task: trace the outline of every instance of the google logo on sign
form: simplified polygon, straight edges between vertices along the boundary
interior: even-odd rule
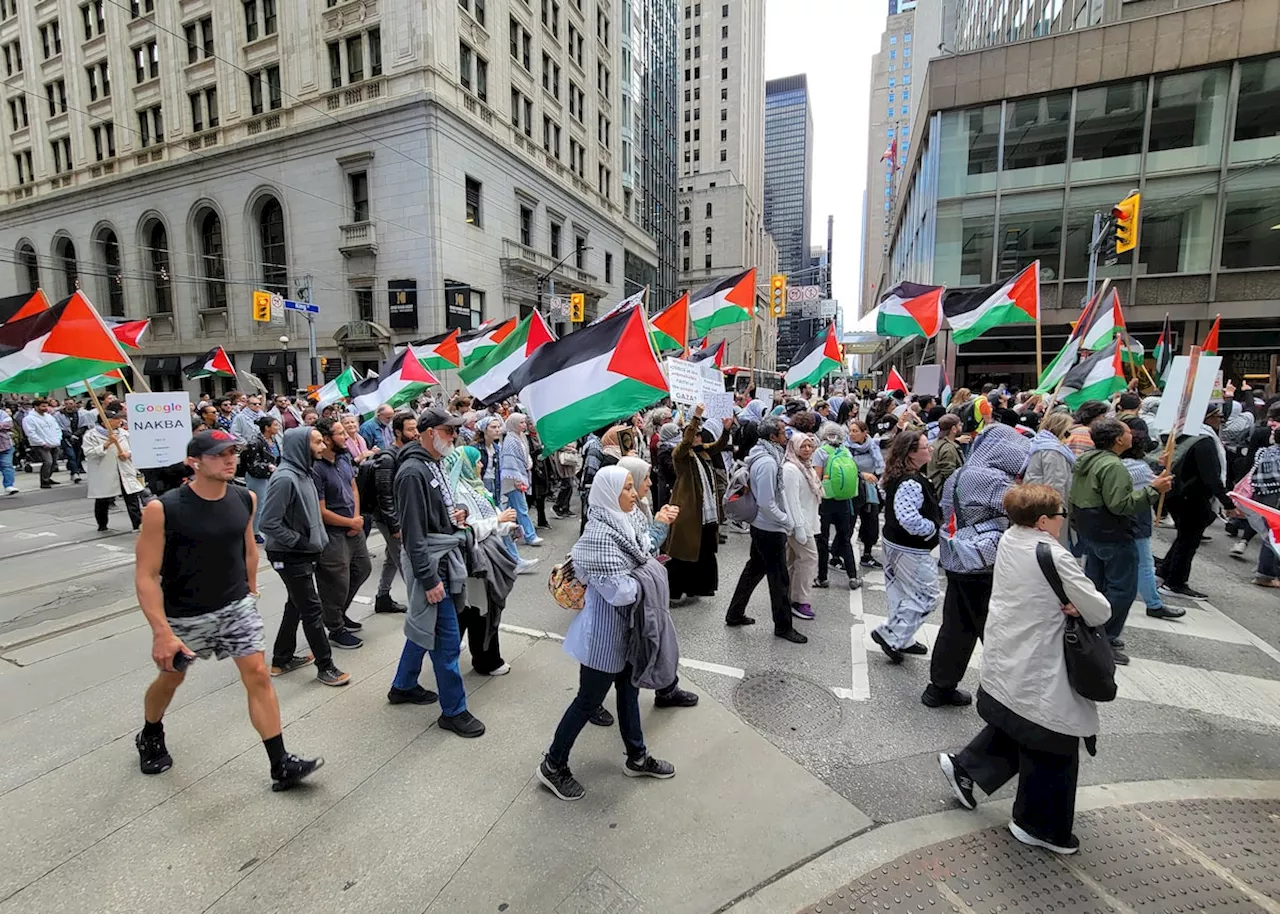
[[[141,413],[170,413],[179,411],[183,408],[177,404],[149,404],[135,403],[133,407],[133,411]]]

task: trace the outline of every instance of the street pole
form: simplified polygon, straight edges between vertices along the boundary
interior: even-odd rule
[[[1103,218],[1101,212],[1095,212],[1093,222],[1091,241],[1089,247],[1088,279],[1086,295],[1083,301],[1087,302],[1093,298],[1097,277],[1097,258],[1101,242],[1103,226]]]
[[[316,339],[314,319],[315,315],[308,311],[306,315],[308,327],[308,351],[310,366],[310,372],[311,384],[318,387],[320,382],[319,360],[317,354]],[[305,278],[305,294],[304,301],[308,304],[312,303],[312,287],[313,278],[309,273]]]

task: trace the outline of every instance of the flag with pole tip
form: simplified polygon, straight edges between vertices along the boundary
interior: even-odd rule
[[[900,390],[906,394],[910,393],[909,387],[903,378],[894,366],[891,366],[884,389],[887,393],[896,390]]]
[[[129,360],[95,308],[81,292],[77,292],[50,308],[35,309],[26,317],[11,320],[0,326],[0,391],[18,393],[41,393],[64,387],[70,383],[82,382],[128,364]]]
[[[1219,336],[1220,330],[1221,316],[1219,313],[1215,319],[1209,330],[1201,347],[1202,355],[1211,356],[1216,356],[1219,345]]]
[[[819,332],[816,336],[797,351],[785,376],[785,389],[792,389],[805,384],[815,384],[829,373],[839,368],[841,364],[839,344],[836,336],[835,323],[831,322]]]

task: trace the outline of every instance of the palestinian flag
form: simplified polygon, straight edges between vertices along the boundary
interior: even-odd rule
[[[1145,357],[1145,346],[1128,336],[1126,324],[1117,290],[1111,286],[1095,308],[1088,313],[1087,322],[1083,314],[1079,327],[1080,349],[1087,351],[1098,351],[1105,348],[1114,338],[1129,339],[1129,348],[1121,350],[1125,361],[1131,364],[1141,364]]]
[[[754,312],[756,273],[755,267],[708,285],[690,296],[689,312],[695,335],[706,335],[711,329],[752,320]]]
[[[690,306],[690,295],[686,292],[673,303],[651,318],[650,323],[652,330],[651,335],[654,347],[659,352],[685,348],[688,338]],[[705,338],[702,345],[705,347]]]
[[[1040,307],[1039,282],[1040,265],[1038,259],[1010,280],[994,284],[969,292],[952,294],[944,300],[943,309],[952,331],[953,340],[957,345],[972,341],[997,326],[1020,323],[1033,323],[1037,321]]]
[[[323,410],[325,406],[335,403],[349,395],[350,386],[358,380],[357,374],[351,366],[347,366],[338,376],[324,385],[314,394],[316,401],[316,410]]]
[[[1173,348],[1173,337],[1170,318],[1167,312],[1162,329],[1154,351],[1155,369],[1155,380],[1163,387],[1165,376],[1172,364],[1174,355]]]
[[[104,318],[112,332],[120,343],[129,348],[134,349],[140,348],[142,338],[151,323],[150,319],[134,320]]]
[[[1219,345],[1219,337],[1221,317],[1219,313],[1216,317],[1201,346],[1201,354],[1205,356],[1216,356]]]
[[[468,365],[482,358],[505,339],[516,327],[518,323],[517,317],[506,320],[493,320],[486,322],[476,329],[459,335],[456,341],[463,366]]]
[[[515,330],[485,356],[468,364],[459,371],[459,376],[473,395],[484,404],[495,403],[514,395],[516,391],[509,383],[513,372],[527,361],[537,349],[555,338],[539,310],[535,309],[518,324]]]
[[[193,380],[212,376],[235,377],[236,371],[224,348],[219,345],[183,368],[187,380]]]
[[[896,390],[900,390],[909,395],[910,391],[903,377],[897,372],[896,367],[891,367],[884,389],[887,393]]]
[[[1083,335],[1094,325],[1096,315],[1102,295],[1108,287],[1105,283],[1103,288],[1087,301],[1083,309],[1080,318],[1071,324],[1072,329],[1067,342],[1046,368],[1040,377],[1034,392],[1043,394],[1053,392],[1058,384],[1067,373],[1079,360]]]
[[[120,370],[116,369],[91,379],[86,382],[80,382],[66,385],[66,395],[70,397],[87,396],[89,389],[98,390],[113,386],[122,383],[124,379]]]
[[[650,342],[643,313],[638,309],[633,309],[544,345],[511,374],[510,384],[519,394],[529,416],[535,421],[543,449],[549,453],[610,422],[632,414],[668,395],[668,384]]]
[[[1105,401],[1113,394],[1126,388],[1120,343],[1118,339],[1105,348],[1082,360],[1068,372],[1063,380],[1062,389],[1064,394],[1063,401],[1073,411],[1087,401],[1094,400]]]
[[[49,305],[46,297],[42,290],[38,289],[34,292],[16,295],[0,299],[0,325],[16,320],[31,316],[47,309]]]
[[[792,389],[806,383],[815,384],[832,371],[838,369],[842,363],[840,349],[836,333],[834,321],[832,321],[811,340],[799,349],[793,357],[791,365],[785,375],[785,389]]]
[[[712,360],[716,369],[723,370],[726,348],[726,341],[722,340],[713,350],[705,348],[701,348],[692,352],[687,359],[692,362],[702,362],[706,360]]]
[[[425,340],[418,344],[425,353],[424,362],[429,369],[436,370],[447,370],[460,368],[462,364],[462,357],[458,341],[461,333],[457,328],[445,333]]]
[[[889,337],[910,337],[919,336],[929,339],[933,338],[941,327],[943,315],[942,300],[945,287],[903,282],[892,288],[880,301],[877,316],[876,329],[877,335]]]
[[[953,393],[952,386],[949,377],[944,365],[943,369],[942,382],[943,386],[939,398],[940,404],[945,408],[949,406]]]
[[[355,381],[348,386],[348,396],[356,410],[364,417],[371,415],[383,404],[396,408],[411,402],[429,386],[439,384],[438,380],[423,363],[422,356],[410,345],[381,366],[378,378]]]
[[[618,313],[643,304],[648,291],[647,287],[624,299],[591,322],[586,325],[591,326],[611,317]]]
[[[1269,541],[1272,548],[1280,552],[1280,510],[1234,493],[1230,493],[1232,498],[1240,509],[1254,513],[1262,520],[1269,535]]]
[[[128,363],[115,338],[87,298],[79,291],[51,308],[39,310],[27,317],[11,320],[0,327],[0,391],[18,393],[38,393],[50,391],[103,374]]]

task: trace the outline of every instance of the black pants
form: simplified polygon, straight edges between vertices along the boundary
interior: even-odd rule
[[[325,669],[332,665],[332,651],[323,621],[323,611],[315,580],[316,562],[285,564],[277,570],[286,589],[286,601],[280,627],[273,646],[272,666],[284,666],[294,655],[297,642],[297,630],[300,623],[318,668]]]
[[[488,620],[477,607],[467,606],[457,613],[460,631],[467,636],[473,670],[486,675],[501,667],[505,662],[501,656],[498,633],[495,631],[487,649],[485,645],[485,637],[488,631]]]
[[[1205,506],[1170,503],[1169,511],[1177,527],[1176,536],[1157,572],[1167,585],[1187,585],[1193,559],[1205,531],[1213,521],[1215,515]]]
[[[364,535],[348,536],[346,530],[335,529],[328,531],[329,541],[315,570],[317,588],[320,592],[325,626],[331,631],[338,631],[345,628],[344,616],[357,592],[370,575],[372,567]]]
[[[40,486],[49,488],[52,484],[52,476],[55,466],[55,450],[50,447],[32,445],[30,448],[32,461],[40,460]]]
[[[726,613],[726,622],[732,622],[742,618],[749,600],[762,579],[767,579],[775,634],[784,634],[792,629],[789,595],[789,577],[786,560],[786,534],[781,532],[764,531],[752,526],[749,531],[751,544],[749,558],[743,569]]]
[[[857,514],[859,522],[858,538],[863,545],[863,555],[870,555],[872,547],[879,541],[879,514],[881,506],[877,503],[864,502],[857,507]]]
[[[1021,744],[1006,732],[988,724],[956,757],[956,761],[985,793],[992,794],[1016,775],[1019,779],[1012,817],[1017,824],[1032,835],[1059,845],[1065,845],[1072,834],[1078,773],[1078,745],[1068,756],[1033,749]]]
[[[121,496],[124,498],[127,512],[133,528],[136,530],[140,527],[142,510],[141,506],[140,493],[125,494],[122,483],[120,484]],[[105,530],[108,525],[108,508],[114,500],[114,496],[103,498],[96,498],[94,502],[94,514],[99,530]]]
[[[931,659],[930,681],[935,690],[949,692],[958,686],[965,674],[975,646],[983,637],[993,585],[993,573],[966,574],[946,571],[947,588],[943,604],[943,617]]]
[[[555,512],[561,515],[568,515],[571,509],[572,481],[571,477],[555,478],[553,482],[555,491],[554,508]]]
[[[854,519],[850,500],[823,499],[819,505],[820,531],[817,544],[818,556],[818,580],[827,581],[829,556],[833,552],[844,564],[844,568],[851,580],[858,577],[857,568],[851,543]],[[835,537],[834,543],[829,543],[829,533],[834,526]]]

